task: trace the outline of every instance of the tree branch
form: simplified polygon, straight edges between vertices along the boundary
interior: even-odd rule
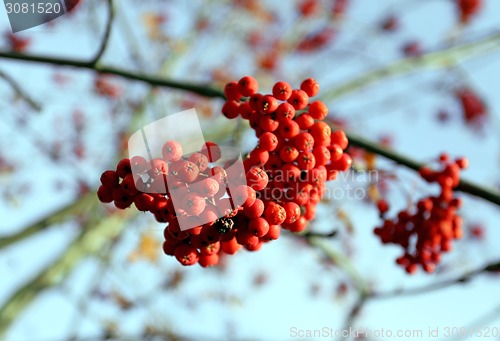
[[[496,261],[487,265],[474,270],[468,272],[456,278],[443,281],[426,286],[420,287],[404,290],[397,290],[386,292],[371,292],[366,296],[370,299],[386,299],[404,296],[410,296],[427,293],[438,290],[455,285],[461,283],[466,283],[474,277],[478,275],[490,272],[500,272],[500,261]]]
[[[468,43],[424,54],[418,57],[407,58],[382,67],[366,73],[335,88],[328,91],[319,98],[323,100],[328,101],[336,99],[360,89],[364,88],[381,80],[394,76],[406,74],[423,69],[441,69],[456,64],[458,59],[469,59],[492,51],[500,48],[500,33],[496,33],[485,38]]]
[[[0,77],[4,79],[12,88],[18,96],[24,100],[32,109],[38,112],[42,109],[40,104],[39,104],[29,96],[13,78],[7,74],[0,70]]]
[[[95,56],[89,63],[93,65],[96,65],[104,53],[108,43],[111,34],[112,26],[114,20],[115,12],[114,7],[113,0],[107,0],[108,6],[108,16],[105,29],[104,35],[101,42],[99,49],[96,54]]]

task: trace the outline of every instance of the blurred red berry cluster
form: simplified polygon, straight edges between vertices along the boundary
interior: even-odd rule
[[[419,200],[415,207],[400,211],[394,219],[385,219],[382,226],[375,228],[374,232],[384,244],[390,243],[400,245],[404,250],[404,254],[396,260],[399,265],[404,267],[408,273],[414,274],[420,265],[428,273],[432,273],[441,259],[441,253],[450,251],[452,247],[452,240],[461,238],[463,234],[462,225],[462,219],[456,211],[461,207],[462,201],[454,195],[453,189],[459,185],[460,179],[460,171],[468,166],[468,161],[463,157],[451,162],[447,154],[442,154],[439,159],[441,170],[434,170],[428,167],[421,168],[419,172],[422,178],[428,182],[438,184],[441,190],[439,196],[430,196]],[[383,217],[389,209],[387,202],[379,201],[378,206],[380,212]]]

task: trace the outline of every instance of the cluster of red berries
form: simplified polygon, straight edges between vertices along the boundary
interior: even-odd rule
[[[459,102],[462,108],[463,117],[466,123],[469,123],[475,126],[482,126],[485,122],[487,111],[486,105],[476,92],[470,88],[466,87],[462,87],[455,91],[455,95]]]
[[[442,154],[439,159],[441,170],[434,170],[428,167],[421,168],[419,172],[422,178],[428,182],[439,184],[441,190],[439,196],[432,196],[421,199],[413,209],[400,211],[395,219],[385,219],[382,226],[375,228],[374,231],[384,244],[391,243],[401,245],[405,252],[401,257],[397,258],[396,262],[411,274],[415,273],[420,265],[428,274],[434,271],[441,258],[441,253],[450,251],[452,247],[452,241],[461,238],[463,233],[462,226],[462,218],[456,213],[462,203],[461,199],[455,197],[453,189],[459,185],[460,179],[460,171],[468,166],[468,160],[462,157],[452,162],[446,154]],[[378,201],[378,207],[382,217],[388,211],[389,207],[385,201]]]
[[[483,5],[483,1],[481,0],[456,0],[456,3],[461,23],[466,24],[470,21],[472,17],[478,13],[481,9]]]
[[[200,151],[184,157],[181,145],[175,141],[167,141],[162,148],[162,157],[148,161],[139,156],[119,161],[116,170],[105,171],[102,175],[98,196],[102,202],[113,202],[117,208],[124,209],[134,203],[138,210],[152,212],[157,221],[169,223],[164,231],[163,251],[168,255],[174,255],[182,265],[199,264],[204,267],[217,265],[221,254],[234,254],[243,247],[250,251],[259,250],[264,242],[278,239],[282,227],[294,232],[305,230],[307,221],[314,218],[317,204],[326,192],[325,182],[336,178],[338,172],[347,170],[353,161],[344,151],[348,143],[346,135],[341,131],[332,132],[330,127],[322,120],[328,115],[328,108],[320,101],[309,102],[309,98],[315,96],[320,88],[315,80],[309,78],[303,82],[300,89],[292,89],[288,83],[278,81],[273,88],[273,94],[266,95],[257,93],[258,85],[254,78],[247,76],[236,82],[228,83],[225,87],[226,102],[221,110],[227,118],[241,117],[249,121],[259,140],[258,144],[243,161],[242,172],[235,170],[227,163],[223,166],[212,166],[222,155],[217,145],[207,142]]]
[[[238,81],[226,84],[224,91],[227,98],[222,110],[223,114],[229,118],[241,117],[249,122],[259,140],[257,146],[252,150],[244,161],[249,187],[257,180],[263,180],[262,186],[257,187],[257,202],[259,209],[252,213],[250,218],[271,226],[277,225],[296,233],[305,230],[308,220],[314,219],[317,204],[325,194],[326,189],[325,185],[326,181],[335,179],[339,171],[345,171],[350,168],[352,161],[351,157],[343,151],[347,148],[348,140],[344,132],[340,130],[333,132],[328,124],[323,121],[328,114],[328,109],[324,103],[318,100],[310,101],[319,91],[319,84],[312,78],[304,80],[299,89],[293,89],[288,83],[281,81],[273,85],[272,94],[257,93],[258,85],[254,78],[247,76]]]

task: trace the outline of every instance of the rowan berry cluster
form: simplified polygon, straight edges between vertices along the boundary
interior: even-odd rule
[[[241,117],[249,121],[259,140],[258,144],[243,161],[244,171],[238,172],[228,162],[222,166],[213,166],[221,158],[221,150],[215,143],[207,142],[200,151],[187,156],[183,154],[182,145],[175,141],[166,141],[162,149],[162,157],[147,161],[139,156],[121,160],[115,170],[105,171],[102,175],[98,196],[101,201],[107,203],[113,202],[117,208],[124,209],[134,204],[138,210],[151,212],[158,222],[169,223],[164,231],[163,251],[168,255],[174,255],[182,265],[193,265],[197,263],[204,267],[217,265],[221,254],[234,254],[243,247],[251,252],[261,248],[262,244],[278,238],[282,228],[295,232],[305,230],[308,221],[314,218],[317,204],[324,195],[326,181],[335,179],[338,172],[348,170],[353,160],[344,151],[349,143],[343,131],[333,131],[323,120],[328,115],[328,108],[320,101],[308,101],[319,92],[319,86],[314,79],[306,79],[299,89],[292,89],[288,83],[279,82],[274,85],[272,94],[257,94],[258,85],[254,78],[247,76],[224,87],[227,100],[222,109],[222,113],[229,118]]]
[[[375,234],[379,236],[383,244],[391,243],[401,245],[405,253],[396,260],[397,264],[405,268],[408,273],[414,274],[420,265],[427,273],[432,273],[441,259],[441,253],[452,250],[452,241],[462,237],[462,218],[456,213],[462,203],[461,199],[455,197],[453,189],[459,185],[460,179],[460,171],[468,166],[468,161],[464,158],[459,158],[452,162],[446,154],[442,154],[439,159],[441,170],[434,170],[428,167],[421,168],[419,172],[423,179],[431,183],[437,183],[440,187],[440,194],[436,196],[431,196],[421,199],[414,208],[400,211],[395,219],[385,219],[382,225],[374,229]],[[378,207],[382,217],[389,209],[386,201],[378,202]]]
[[[328,109],[324,103],[318,100],[310,101],[319,91],[319,84],[312,78],[304,80],[299,89],[293,89],[290,84],[281,81],[273,85],[272,94],[257,93],[258,85],[254,78],[247,76],[236,82],[229,82],[225,87],[226,102],[221,112],[229,118],[235,118],[239,116],[249,121],[250,125],[254,130],[259,142],[244,161],[249,187],[256,181],[264,179],[263,184],[257,188],[257,201],[262,208],[249,218],[268,222],[270,226],[278,225],[293,232],[299,232],[305,229],[308,221],[314,219],[316,212],[316,205],[324,195],[326,181],[335,179],[339,171],[345,171],[350,168],[352,161],[351,157],[343,151],[347,148],[348,141],[344,132],[340,130],[333,132],[328,124],[323,121],[328,114]]]

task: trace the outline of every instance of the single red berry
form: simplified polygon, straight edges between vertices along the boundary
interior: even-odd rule
[[[296,112],[294,107],[289,103],[288,102],[284,102],[280,104],[276,110],[276,116],[278,120],[278,121],[282,122],[288,120],[292,120],[295,116]]]
[[[266,172],[260,168],[256,167],[254,167],[247,173],[246,177],[248,185],[257,191],[264,189],[267,185],[269,180],[268,176]]]
[[[308,114],[303,114],[294,119],[299,125],[300,129],[305,130],[306,130],[312,127],[314,123],[314,119]]]
[[[331,129],[329,125],[322,121],[318,121],[311,127],[309,131],[313,137],[315,141],[315,145],[320,145],[329,146],[331,142]]]
[[[252,96],[254,94],[258,91],[258,83],[256,79],[250,76],[243,76],[238,82],[238,89],[241,94],[246,97]]]
[[[108,187],[103,185],[101,185],[98,190],[97,193],[98,198],[100,202],[105,203],[111,203],[113,200],[113,188]]]
[[[239,245],[235,237],[233,237],[233,238],[227,241],[221,241],[221,249],[224,253],[229,254],[231,255],[236,253],[241,247],[240,243]]]
[[[309,97],[313,97],[316,96],[319,91],[320,87],[316,80],[312,78],[308,78],[301,83],[300,89],[304,91]]]
[[[283,223],[285,221],[286,217],[286,212],[284,208],[280,205],[274,202],[270,202],[265,209],[264,214],[264,215],[266,219],[270,225],[279,225]]]
[[[268,233],[264,236],[263,235],[262,240],[267,241],[276,240],[279,238],[281,230],[281,227],[278,225],[269,225],[269,229]]]
[[[287,101],[293,106],[295,110],[301,110],[306,108],[308,104],[309,100],[309,98],[306,92],[302,90],[295,89],[294,91],[293,89],[291,95]]]
[[[315,143],[313,136],[309,133],[307,132],[303,132],[299,134],[294,138],[293,142],[296,148],[300,151],[310,151],[314,146],[314,141]]]
[[[298,135],[300,131],[299,125],[293,120],[285,120],[280,123],[279,128],[279,134],[284,138],[290,139]]]
[[[282,227],[292,232],[296,232],[295,233],[303,231],[306,227],[307,226],[306,221],[306,219],[302,216],[300,216],[295,222],[288,224],[283,224]]]
[[[313,153],[306,151],[302,152],[301,151],[297,159],[297,163],[300,169],[305,170],[309,170],[313,169],[316,164],[316,161],[314,156]]]
[[[176,141],[170,140],[166,142],[165,143],[162,148],[162,156],[164,160],[168,162],[172,162],[177,161],[181,159],[183,154],[183,150],[181,144]]]
[[[279,126],[279,122],[276,118],[275,115],[265,115],[259,119],[259,127],[265,132],[274,132]]]
[[[258,93],[255,94],[251,96],[250,97],[248,102],[251,109],[256,111],[260,110],[260,107],[259,107],[261,99],[263,96],[262,94]]]
[[[460,169],[464,169],[468,168],[469,164],[469,162],[467,158],[460,158],[456,160],[455,161],[457,165]]]
[[[137,175],[142,175],[149,168],[148,166],[148,162],[143,157],[139,156],[135,156],[130,159],[132,173],[136,174]]]
[[[175,250],[174,254],[176,258],[181,264],[185,266],[189,266],[193,265],[197,263],[199,259],[199,253],[197,249],[191,245],[187,244],[179,244],[175,249]]]
[[[321,101],[318,100],[311,103],[310,103],[308,111],[312,118],[316,119],[317,120],[321,120],[325,119],[328,114],[328,109],[326,105]]]
[[[381,215],[385,214],[389,209],[389,206],[386,200],[382,199],[381,199],[377,201],[377,207]]]
[[[178,170],[178,175],[182,182],[190,183],[193,182],[197,178],[199,174],[199,170],[197,166],[192,162],[188,161],[184,161],[181,166]]]
[[[205,199],[202,197],[195,193],[188,193],[182,198],[181,203],[182,201],[182,205],[180,208],[184,210],[187,214],[192,215],[197,215],[201,214],[204,210],[206,205]]]
[[[208,255],[202,254],[200,256],[198,262],[200,265],[201,266],[205,268],[217,265],[219,262],[219,255],[215,253],[215,254]]]
[[[260,136],[259,141],[259,147],[269,152],[275,150],[278,144],[278,139],[275,134],[274,134],[270,132],[265,132]]]
[[[318,146],[314,148],[312,152],[314,156],[316,161],[316,165],[324,165],[328,163],[329,162],[331,158],[331,154],[329,150],[324,146]]]
[[[299,155],[299,153],[298,149],[293,146],[289,144],[288,144],[284,146],[283,146],[280,151],[280,158],[281,158],[283,162],[288,163],[295,161]]]
[[[345,150],[347,148],[348,144],[348,140],[346,135],[344,131],[340,130],[335,130],[337,131],[331,132],[331,144],[337,144],[343,150]]]
[[[197,152],[191,155],[188,160],[194,163],[198,168],[200,172],[204,172],[207,169],[208,165],[209,162],[207,157],[204,154]]]
[[[118,162],[116,169],[116,172],[119,177],[123,179],[126,175],[131,174],[131,166],[130,159],[126,158],[124,158]]]
[[[206,142],[202,147],[201,153],[205,155],[207,158],[209,162],[214,162],[218,161],[221,157],[222,153],[220,148],[216,143],[212,142]]]
[[[119,184],[119,177],[117,173],[115,171],[111,170],[106,170],[108,171],[103,172],[100,178],[100,181],[103,186],[109,189],[116,188]]]
[[[238,101],[241,99],[242,95],[239,90],[239,87],[237,82],[230,82],[225,85],[224,89],[224,93],[227,99],[229,100],[233,100]]]
[[[259,106],[258,106],[261,113],[265,114],[269,114],[275,112],[278,107],[279,104],[276,98],[271,95],[265,95],[261,97],[259,102]]]
[[[197,185],[196,186],[196,193],[197,193],[204,197],[212,197],[217,194],[220,188],[219,183],[214,179],[210,178],[206,178],[195,184]]]
[[[276,83],[275,84],[272,89],[273,96],[277,99],[282,101],[286,101],[291,95],[292,91],[292,87],[286,82],[281,81]]]
[[[264,204],[262,200],[258,199],[256,199],[253,205],[248,207],[244,207],[243,212],[245,216],[251,219],[254,219],[259,217],[263,215],[264,209]]]
[[[147,211],[151,211],[154,207],[155,201],[153,196],[149,194],[145,193],[139,193],[138,195],[134,197],[134,203],[137,209],[144,212]]]
[[[123,180],[120,185],[122,187],[124,192],[128,195],[133,197],[134,196],[138,194],[139,194],[139,192],[136,187],[133,175],[132,174],[128,174]]]
[[[259,217],[260,218],[251,219],[249,222],[248,228],[249,232],[258,237],[263,237],[269,230],[269,224],[267,220]]]
[[[227,100],[229,101],[225,102],[221,110],[222,114],[227,118],[230,119],[234,119],[238,117],[240,112],[240,107],[239,103],[233,100]]]

